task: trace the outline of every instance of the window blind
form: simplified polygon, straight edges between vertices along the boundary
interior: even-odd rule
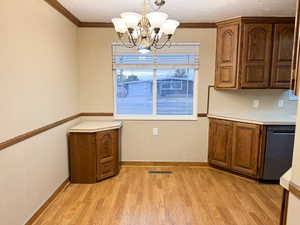
[[[140,54],[136,48],[128,48],[124,47],[121,43],[115,43],[112,45],[113,57],[113,68],[116,69],[120,68],[127,69],[137,69],[141,68],[146,69],[156,69],[189,68],[198,69],[199,65],[199,43],[174,43],[169,46],[171,47],[166,46],[162,49],[158,49],[152,50],[152,52],[148,54]]]

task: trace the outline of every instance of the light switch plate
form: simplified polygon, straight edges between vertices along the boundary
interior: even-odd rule
[[[152,132],[153,136],[158,136],[159,134],[158,128],[153,128]]]
[[[260,102],[258,99],[254,99],[256,100],[253,100],[253,108],[259,108]]]

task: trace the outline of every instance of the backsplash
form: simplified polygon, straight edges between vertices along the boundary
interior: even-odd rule
[[[258,89],[248,90],[237,90],[219,91],[212,88],[210,94],[210,102],[209,113],[213,114],[220,113],[259,113],[272,112],[280,114],[295,115],[297,111],[297,101],[290,99],[288,90],[262,90]]]

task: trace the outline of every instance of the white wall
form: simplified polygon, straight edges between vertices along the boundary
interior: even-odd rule
[[[56,11],[44,1],[38,0],[0,0],[0,100],[1,104],[0,111],[0,122],[1,126],[0,143],[16,136],[76,114],[79,112],[79,79],[77,27]],[[0,151],[0,225],[23,225],[68,176],[68,167],[66,129],[77,121],[72,121]]]
[[[291,181],[299,187],[300,187],[300,104],[298,105],[297,122],[296,131],[295,142],[293,159],[292,170],[292,177]],[[300,198],[299,198],[295,196],[290,192],[289,202],[288,211],[287,225],[299,225],[300,223],[300,218],[299,214],[300,210]]]
[[[223,113],[232,113],[236,112],[243,113],[262,113],[271,112],[272,114],[289,115],[295,115],[297,110],[297,101],[290,101],[288,95],[288,91],[282,90],[258,89],[233,91],[229,90],[225,91],[214,90],[212,87],[210,98],[210,113],[214,114]],[[253,100],[259,100],[259,108],[253,108]],[[284,104],[281,109],[278,105],[278,101],[282,99]]]
[[[198,121],[124,121],[122,145],[122,161],[188,161],[207,162],[208,140],[208,118],[199,118]],[[82,112],[114,112],[113,97],[113,84],[111,44],[117,40],[114,30],[110,28],[79,28],[80,67],[80,108]],[[214,91],[212,88],[211,93],[210,109],[214,112],[223,112],[224,109],[230,112],[242,112],[252,110],[252,102],[253,98],[260,98],[262,105],[259,111],[279,111],[277,104],[278,99],[283,98],[285,101],[285,107],[279,110],[283,113],[295,114],[296,102],[287,101],[286,93],[281,90],[259,90],[237,91]],[[206,113],[208,86],[214,84],[216,41],[216,29],[180,29],[176,32],[174,41],[179,42],[196,42],[200,43],[200,57],[199,82],[198,113]],[[159,136],[152,136],[152,128],[159,128]],[[98,118],[84,118],[87,119],[100,119]]]

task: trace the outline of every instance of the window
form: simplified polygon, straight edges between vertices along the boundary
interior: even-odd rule
[[[152,54],[142,55],[133,50],[125,48],[116,43],[113,47],[114,56],[113,59],[115,87],[115,110],[114,114],[117,119],[147,119],[186,120],[192,120],[197,119],[197,80],[198,58],[196,53],[198,53],[198,45],[193,44],[187,45],[180,44],[173,45],[169,48],[158,51]]]

